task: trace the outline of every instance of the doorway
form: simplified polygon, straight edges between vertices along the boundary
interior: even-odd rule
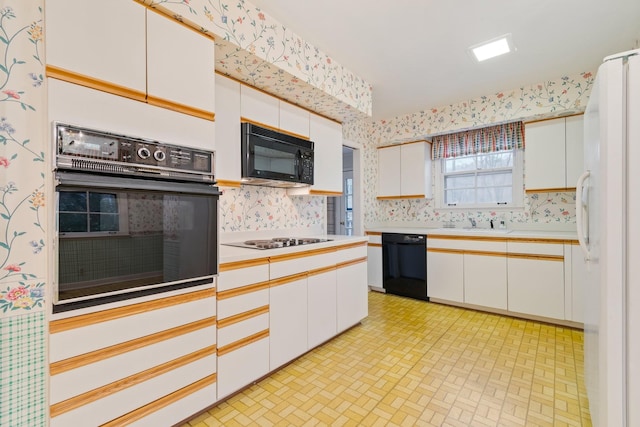
[[[343,168],[342,172],[343,178],[343,192],[342,196],[327,198],[327,234],[346,235],[350,236],[355,234],[354,230],[355,208],[354,197],[356,184],[354,178],[354,148],[343,146],[342,157],[342,161]]]

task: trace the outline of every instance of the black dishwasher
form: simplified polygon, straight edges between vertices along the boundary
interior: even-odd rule
[[[426,260],[426,237],[422,235],[387,233],[382,233],[383,264],[383,287],[387,293],[424,300],[428,300],[426,275],[427,271]]]

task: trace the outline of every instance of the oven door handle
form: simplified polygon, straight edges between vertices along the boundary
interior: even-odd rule
[[[58,171],[56,174],[56,188],[93,188],[157,191],[172,193],[203,195],[219,196],[220,192],[218,188],[207,183],[176,182],[176,181],[107,176],[103,175]]]

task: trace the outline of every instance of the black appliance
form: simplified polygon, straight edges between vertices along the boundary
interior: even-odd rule
[[[299,187],[312,185],[314,181],[314,142],[261,127],[252,123],[241,123],[242,182],[248,184],[279,187]]]
[[[56,267],[54,301],[54,313],[211,283],[218,272],[218,238],[217,219],[219,191],[214,185],[213,152],[167,144],[54,122],[56,165],[55,179],[56,201]]]
[[[426,256],[426,236],[422,235],[387,233],[382,233],[383,271],[383,286],[386,293],[394,294],[428,301],[426,275],[427,271]]]

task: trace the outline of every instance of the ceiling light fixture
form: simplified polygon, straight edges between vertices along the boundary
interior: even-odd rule
[[[501,55],[514,51],[516,50],[511,40],[511,34],[509,33],[470,47],[468,50],[475,60],[479,62]]]

